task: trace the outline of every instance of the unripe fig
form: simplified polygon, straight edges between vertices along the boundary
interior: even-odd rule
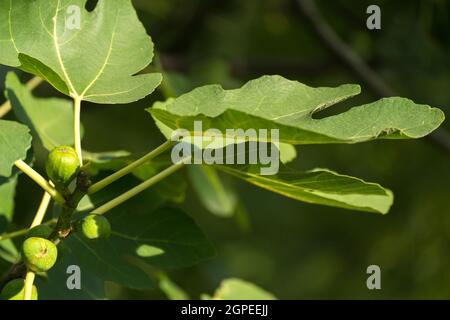
[[[79,224],[77,229],[80,234],[85,238],[90,240],[99,239],[106,239],[110,237],[111,231],[111,227],[109,222],[104,216],[95,214],[90,214],[81,220]]]
[[[53,149],[49,154],[47,158],[46,165],[46,171],[49,178],[54,182],[56,186],[65,186],[69,185],[71,181],[75,178],[78,172],[80,166],[80,162],[76,152],[72,147],[66,146],[60,146]]]
[[[19,279],[15,279],[7,283],[1,292],[0,296],[0,300],[24,300],[24,292],[25,294],[24,285],[24,279],[20,278]],[[32,292],[31,300],[37,300],[38,296],[37,289],[35,285],[33,285]]]
[[[55,263],[57,258],[57,249],[56,245],[52,242],[46,239],[37,237],[32,237],[25,240],[22,246],[22,251],[23,259],[28,269],[36,273],[48,271]]]
[[[42,238],[47,239],[49,238],[53,231],[53,230],[50,226],[46,225],[39,225],[34,227],[28,231],[25,237],[27,238],[34,237]]]

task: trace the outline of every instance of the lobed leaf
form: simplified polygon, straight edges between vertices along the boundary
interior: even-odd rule
[[[24,1],[0,0],[0,64],[19,67],[23,70],[34,74],[46,80],[62,93],[96,103],[129,103],[140,99],[151,93],[161,83],[161,75],[156,73],[135,75],[152,62],[153,52],[153,44],[139,20],[130,0],[99,0],[93,12],[88,12],[85,8],[86,0],[46,0]],[[67,22],[78,18],[75,14],[79,12],[79,26]]]
[[[444,121],[444,113],[439,109],[417,104],[410,100],[396,97],[382,99],[373,103],[353,108],[346,112],[321,119],[313,119],[314,114],[360,93],[360,87],[356,85],[344,85],[334,88],[312,88],[296,81],[291,81],[279,76],[265,76],[249,82],[240,89],[226,90],[217,85],[211,85],[198,88],[175,99],[171,99],[164,103],[158,103],[148,110],[158,123],[163,133],[180,128],[186,129],[193,135],[200,135],[210,128],[216,128],[225,134],[227,129],[240,128],[244,130],[251,129],[279,129],[280,142],[292,144],[353,143],[382,138],[421,138],[434,130]],[[196,132],[194,121],[202,121],[202,132]],[[233,135],[229,138],[248,139],[244,136]]]

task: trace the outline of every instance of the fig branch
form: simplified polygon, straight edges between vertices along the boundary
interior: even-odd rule
[[[89,187],[91,183],[88,175],[85,171],[81,169],[78,173],[76,180],[76,187],[74,191],[67,197],[65,202],[62,206],[62,211],[58,219],[55,227],[52,233],[49,238],[55,240],[65,238],[69,235],[72,230],[72,218],[73,214],[76,210],[80,201],[86,194]]]
[[[52,192],[58,194],[61,198],[59,202],[63,208],[63,213],[69,212],[61,215],[53,232],[42,237],[29,237],[24,241],[22,251],[23,260],[26,267],[26,274],[24,282],[24,292],[23,296],[24,300],[31,300],[33,297],[33,285],[36,272],[46,271],[51,268],[56,261],[57,251],[55,244],[46,238],[57,240],[60,232],[58,226],[62,230],[71,228],[66,228],[67,222],[70,226],[70,219],[74,209],[70,207],[73,199],[71,194],[68,187],[70,183],[79,172],[80,162],[75,151],[69,147],[64,146],[56,148],[49,153],[46,163],[46,172],[52,182],[47,181],[23,161],[18,161],[17,166],[39,184],[44,187],[50,186],[51,189],[47,188],[42,200],[31,225],[30,230],[38,226],[42,223],[51,200],[51,196]],[[57,236],[52,238],[53,233]]]
[[[49,239],[55,239],[66,238],[72,230],[72,216],[77,207],[80,200],[87,194],[91,194],[100,190],[129,173],[136,168],[148,161],[159,155],[168,149],[174,144],[170,141],[167,141],[160,146],[139,159],[113,174],[91,186],[90,177],[82,170],[78,171],[76,187],[75,191],[68,196],[62,206],[62,212],[59,217],[56,225]],[[183,159],[162,171],[140,184],[92,211],[93,215],[103,214],[135,196],[141,192],[157,183],[183,167],[187,159]],[[57,185],[61,185],[54,176],[52,179]],[[67,178],[69,182],[72,178]],[[51,159],[51,153],[48,158]],[[71,156],[76,158],[76,155]],[[50,172],[47,173],[51,176]]]
[[[35,273],[32,271],[27,271],[25,279],[24,290],[24,300],[32,300],[33,285],[34,283],[35,277]]]
[[[22,160],[17,161],[15,165],[43,188],[45,192],[38,209],[29,229],[20,230],[0,237],[1,240],[23,235],[26,238],[22,245],[22,261],[15,264],[4,278],[2,284],[6,283],[9,287],[15,285],[23,288],[23,293],[19,293],[24,300],[37,299],[37,290],[34,284],[36,273],[48,271],[55,264],[58,252],[57,245],[59,241],[68,237],[74,229],[89,241],[101,238],[107,239],[111,233],[111,227],[107,219],[101,215],[112,209],[182,168],[186,159],[174,164],[142,183],[96,209],[80,221],[74,222],[73,215],[76,210],[81,199],[87,194],[98,191],[129,173],[146,162],[161,154],[172,146],[174,142],[168,141],[149,153],[108,177],[91,186],[90,178],[81,165],[77,150],[67,146],[61,146],[54,149],[49,153],[46,163],[46,172],[51,181],[48,181]],[[46,212],[52,198],[61,206],[62,211],[58,218],[42,224]],[[74,180],[76,180],[75,189],[69,187]],[[51,229],[47,224],[56,222],[55,226]]]
[[[25,235],[30,229],[28,228],[25,228],[21,229],[0,235],[0,241],[11,239]],[[57,220],[58,219],[54,218],[50,220],[49,220],[44,223],[40,224],[42,225],[49,226],[56,224]]]

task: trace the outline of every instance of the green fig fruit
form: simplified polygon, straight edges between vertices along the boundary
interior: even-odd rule
[[[15,279],[7,283],[3,289],[0,294],[0,299],[3,300],[24,300],[24,292],[25,294],[24,285],[24,279],[20,278],[19,279]],[[32,292],[31,300],[37,300],[38,296],[37,289],[35,285],[33,285]]]
[[[76,230],[85,238],[90,240],[99,239],[106,239],[110,237],[111,231],[111,226],[108,220],[104,216],[95,214],[90,214],[81,220]]]
[[[56,186],[65,186],[69,185],[76,176],[78,172],[80,166],[80,162],[76,152],[72,147],[66,146],[60,146],[53,149],[49,154],[47,158],[46,165],[46,171],[49,178],[54,182]]]
[[[47,239],[49,238],[53,231],[53,230],[50,226],[46,225],[39,225],[30,229],[27,233],[25,237],[27,238],[34,237],[42,238]]]
[[[52,242],[46,239],[37,237],[30,237],[23,242],[22,249],[22,253],[23,259],[28,269],[36,273],[48,271],[55,263],[57,258],[58,251],[56,245]]]

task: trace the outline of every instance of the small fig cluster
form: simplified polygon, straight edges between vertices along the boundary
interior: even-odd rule
[[[57,261],[58,255],[58,250],[56,244],[49,239],[54,231],[49,225],[39,225],[29,230],[22,245],[22,259],[28,270],[37,273],[42,273],[51,269]],[[68,187],[77,176],[80,170],[80,162],[75,150],[68,146],[61,146],[52,150],[49,154],[46,163],[46,171],[49,178],[54,184],[57,189],[61,191],[68,191]],[[111,233],[111,226],[108,220],[101,215],[95,214],[89,214],[75,224],[75,230],[84,238],[88,240],[107,239]],[[6,284],[0,294],[0,299],[9,300],[24,300],[24,279],[20,278],[13,280]],[[32,299],[37,300],[38,296],[36,286],[32,287]]]

